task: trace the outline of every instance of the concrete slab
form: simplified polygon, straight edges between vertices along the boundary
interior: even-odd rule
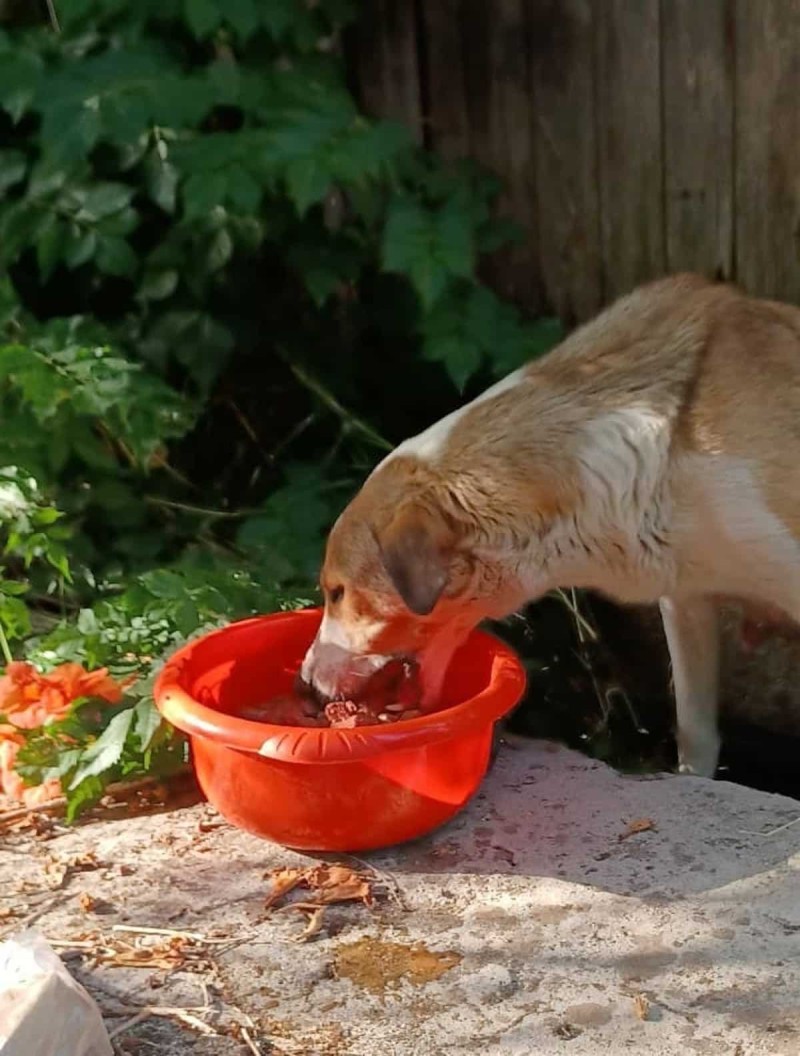
[[[120,1053],[268,1053],[289,1056],[466,1056],[479,1053],[514,1056],[645,1054],[649,1056],[796,1056],[800,1051],[800,802],[720,782],[669,776],[632,779],[566,749],[516,739],[505,742],[481,792],[458,819],[430,838],[367,858],[392,893],[371,911],[357,904],[329,908],[320,934],[304,944],[296,941],[303,924],[299,913],[264,911],[266,869],[309,861],[218,823],[205,805],[135,819],[91,824],[43,842],[22,839],[0,850],[0,907],[15,907],[21,918],[1,920],[6,933],[30,919],[68,956],[71,969],[102,1005]],[[147,937],[120,929],[146,927],[187,932],[207,938],[190,949],[189,971],[91,965],[90,948],[97,940],[170,943],[170,935]],[[96,855],[97,868],[73,866],[56,889],[59,870],[46,856],[73,863],[88,851]],[[143,1007],[190,1009],[182,1018],[161,1011],[124,1026]]]

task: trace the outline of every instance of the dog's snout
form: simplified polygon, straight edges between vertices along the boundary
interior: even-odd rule
[[[312,694],[323,702],[339,699],[357,699],[364,684],[390,658],[374,654],[356,654],[338,645],[322,642],[318,637],[307,652],[296,681],[298,691]]]

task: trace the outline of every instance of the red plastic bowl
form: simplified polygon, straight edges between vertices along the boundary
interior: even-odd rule
[[[237,712],[288,691],[321,619],[320,609],[265,616],[238,622],[193,641],[173,655],[159,675],[154,690],[157,707],[168,721],[189,735],[197,778],[209,801],[234,825],[292,848],[322,851],[358,851],[396,844],[425,834],[456,814],[477,789],[488,767],[494,722],[514,706],[524,691],[525,675],[519,660],[509,648],[485,632],[474,631],[450,664],[442,699],[444,710],[395,724],[342,729],[277,726],[239,718]]]

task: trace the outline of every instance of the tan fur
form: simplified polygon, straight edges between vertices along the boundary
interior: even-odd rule
[[[304,675],[327,694],[339,692],[354,656],[420,655],[433,693],[443,673],[431,675],[432,662],[443,665],[468,629],[486,616],[500,617],[553,586],[595,587],[623,601],[661,601],[673,662],[685,770],[708,773],[716,761],[716,732],[712,728],[716,691],[715,595],[730,594],[800,617],[800,353],[800,310],[747,296],[734,288],[683,274],[644,286],[616,303],[503,386],[401,446],[377,468],[330,533],[322,579],[324,588],[344,587],[343,599],[327,606],[325,635],[336,642],[337,655],[316,642],[304,664]],[[443,567],[441,598],[428,616],[413,616],[401,596],[416,573],[416,583]],[[387,544],[396,558],[386,560]]]

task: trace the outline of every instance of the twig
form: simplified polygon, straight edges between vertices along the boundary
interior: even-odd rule
[[[576,622],[579,640],[583,642],[583,633],[593,642],[598,641],[599,637],[597,632],[580,612],[574,590],[571,592],[571,597],[563,590],[559,588],[554,591],[555,594],[569,610]]]
[[[401,885],[394,875],[377,867],[353,854],[347,854],[346,856],[377,878],[384,886],[387,896],[401,909],[408,911],[408,906]]]
[[[66,797],[60,796],[48,801],[45,803],[30,807],[26,806],[15,808],[0,813],[0,831],[7,824],[38,814],[52,814],[57,813],[63,809],[66,805]]]
[[[10,650],[9,644],[1,623],[0,625],[0,652],[1,650],[6,665],[13,663],[13,656]]]
[[[649,731],[642,725],[638,715],[628,695],[622,687],[613,685],[609,687],[605,693],[606,703],[610,711],[612,707],[611,701],[617,696],[621,699],[627,710],[632,724],[639,735],[647,735]]]
[[[263,513],[263,509],[251,508],[245,508],[229,511],[207,508],[172,500],[165,499],[155,495],[146,495],[145,500],[148,504],[200,516],[218,519],[234,519]]]
[[[310,390],[315,396],[347,425],[351,428],[361,432],[373,445],[387,452],[394,450],[393,445],[361,418],[345,408],[334,395],[304,369],[296,364],[289,364],[291,371],[300,383]]]
[[[284,450],[291,444],[316,421],[318,415],[314,412],[310,412],[307,416],[296,423],[284,438],[277,443],[267,455],[268,459],[271,463],[275,463]]]
[[[61,30],[59,20],[58,18],[54,0],[46,0],[48,13],[52,29],[55,33],[60,34]]]
[[[0,813],[0,833],[7,826],[16,821],[40,814],[50,815],[57,814],[63,811],[67,804],[66,797],[60,796],[41,804],[34,806],[21,806]],[[122,796],[129,796],[152,787],[165,784],[169,779],[154,777],[146,777],[134,782],[126,783],[122,782],[110,784],[103,794],[119,800]],[[171,775],[171,779],[183,776],[191,772],[188,766]]]
[[[147,1006],[108,1033],[112,1042],[114,1038],[127,1031],[132,1027],[142,1021],[153,1016],[178,1019],[207,1036],[219,1036],[219,1032],[200,1019],[187,1009],[177,1007],[161,1006]],[[199,1009],[196,1011],[208,1011],[205,1009]]]
[[[132,925],[117,924],[112,926],[111,931],[143,935],[160,936],[175,938],[182,938],[209,945],[225,945],[231,942],[231,938],[217,938],[207,937],[199,933],[184,930]]]
[[[766,831],[757,832],[746,830],[738,830],[743,834],[751,836],[770,837],[788,829],[796,824],[800,823],[800,816]]]
[[[230,408],[239,425],[261,456],[267,462],[275,461],[264,448],[253,426],[232,397],[228,397],[225,401]]]
[[[262,1051],[251,1036],[248,1030],[245,1026],[241,1026],[240,1029],[242,1039],[250,1050],[253,1056],[262,1056]]]

